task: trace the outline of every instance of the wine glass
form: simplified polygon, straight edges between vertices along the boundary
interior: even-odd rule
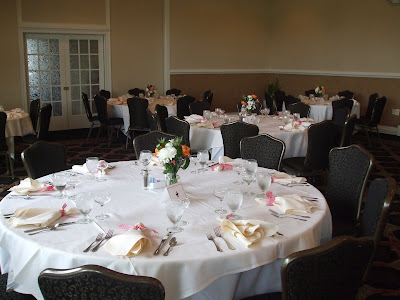
[[[238,180],[232,183],[239,185],[243,184],[243,181],[239,180],[242,178],[240,176],[243,171],[244,173],[244,169],[242,165],[235,165],[234,164],[233,169],[237,174],[238,176]]]
[[[189,198],[185,198],[183,199],[182,200],[183,204],[184,202],[185,208],[186,210],[189,207],[190,203],[190,202]],[[185,226],[189,224],[189,222],[185,220],[181,220],[179,223],[180,226]]]
[[[191,155],[190,157],[190,161],[194,163],[195,167],[194,165],[195,170],[191,171],[191,173],[196,174],[198,173],[197,166],[197,162],[198,160],[197,155]]]
[[[246,173],[253,175],[255,175],[256,171],[257,171],[258,165],[257,160],[253,159],[249,159],[244,161],[244,168]]]
[[[147,167],[149,164],[152,156],[152,152],[149,150],[142,150],[140,153],[139,157],[139,161],[143,164],[144,168],[144,170],[147,170]]]
[[[260,111],[263,116],[265,116],[269,114],[270,113],[270,109],[266,107],[263,107]]]
[[[294,113],[293,115],[294,121],[298,121],[300,118],[300,113]]]
[[[89,193],[82,193],[77,195],[74,201],[76,205],[76,207],[83,216],[83,218],[78,220],[77,223],[83,224],[87,224],[93,222],[93,220],[88,217],[88,215],[93,207],[93,198],[94,198],[93,194]]]
[[[208,110],[204,110],[203,112],[203,116],[205,117],[207,121],[210,121],[212,117],[211,112]]]
[[[256,195],[260,197],[265,197],[266,192],[268,189],[271,183],[271,175],[266,172],[259,172],[257,173],[256,174],[256,180],[258,185],[262,192],[260,195]]]
[[[239,220],[243,218],[235,213],[240,207],[243,201],[243,195],[240,190],[228,190],[225,194],[224,199],[231,211],[231,215],[230,220]]]
[[[105,220],[105,219],[110,217],[110,215],[104,213],[103,208],[104,204],[105,204],[111,201],[111,194],[107,192],[106,193],[100,194],[98,194],[94,196],[94,200],[95,202],[100,204],[102,211],[103,212],[95,217],[100,220]]]
[[[246,192],[242,193],[249,196],[255,195],[254,194],[254,193],[250,191],[250,185],[255,179],[255,174],[246,173],[246,172],[242,174],[242,180],[248,184],[248,188]]]
[[[100,172],[100,176],[96,179],[99,181],[104,181],[106,180],[103,176],[105,172],[105,169],[109,168],[108,167],[108,163],[104,160],[99,160],[97,168]]]
[[[215,210],[215,214],[216,213],[220,215],[227,213],[227,212],[222,206],[222,202],[225,195],[227,191],[227,189],[225,188],[215,188],[213,192],[214,196],[218,198],[220,201],[220,203],[221,207]]]
[[[66,187],[68,181],[68,177],[66,175],[58,173],[52,175],[53,178],[52,179],[54,188],[59,192],[58,195],[55,196],[58,198],[62,198],[64,197],[64,193],[63,192]]]
[[[166,203],[166,212],[169,219],[173,224],[173,226],[167,228],[167,231],[170,232],[175,233],[184,231],[183,230],[183,228],[178,225],[182,217],[187,204],[181,200],[171,200]]]
[[[81,179],[80,179],[75,176],[71,176],[68,181],[68,185],[72,187],[72,190],[68,197],[72,199],[74,199],[76,196],[76,187],[81,183]]]
[[[204,167],[207,162],[209,158],[209,154],[208,150],[200,150],[199,152],[198,150],[197,157],[199,164],[200,162],[201,168],[199,169],[199,173],[205,171],[209,171]]]
[[[95,178],[95,173],[96,173],[98,169],[97,169],[99,161],[98,157],[89,157],[87,158],[86,159],[86,167],[91,175]]]

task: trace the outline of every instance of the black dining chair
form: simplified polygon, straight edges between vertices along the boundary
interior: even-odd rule
[[[149,100],[137,97],[127,99],[127,101],[129,112],[130,124],[126,136],[126,148],[128,148],[128,141],[134,138],[136,134],[151,131],[150,124],[148,118],[148,101]]]
[[[101,124],[99,120],[98,116],[93,116],[91,109],[90,103],[87,94],[83,93],[82,93],[82,99],[84,106],[87,118],[91,124],[88,134],[87,138],[88,140],[91,136],[92,131],[94,127],[95,126],[100,126]]]
[[[5,132],[6,130],[6,126],[7,114],[4,112],[0,112],[0,156],[4,156],[5,158],[5,164],[7,169],[8,170],[6,171],[11,173],[12,178],[14,178],[14,167],[13,160],[11,156],[8,151],[8,146],[6,142]]]
[[[356,145],[352,145],[347,147],[340,147],[332,149],[329,154],[329,168],[326,189],[324,194],[332,214],[332,218],[333,236],[355,233],[355,227],[359,219],[361,204],[365,188],[373,163],[373,157],[369,152],[360,146]]]
[[[37,127],[39,115],[40,109],[40,99],[35,99],[30,102],[30,108],[29,113],[33,128],[36,133],[38,129]]]
[[[50,104],[46,104],[40,109],[36,135],[27,135],[22,138],[22,144],[29,145],[31,145],[40,140],[48,140],[49,138],[49,130],[52,113],[52,105]]]
[[[191,103],[189,105],[190,114],[195,114],[203,116],[203,111],[206,110],[210,110],[210,103],[198,100]]]
[[[352,144],[352,138],[357,120],[357,116],[354,114],[345,121],[342,131],[341,138],[340,147],[344,147],[348,146]]]
[[[256,136],[243,138],[240,142],[240,151],[242,159],[256,159],[259,167],[260,167],[278,170],[280,169],[281,162],[285,152],[286,147],[284,142],[278,139],[267,134],[261,134]]]
[[[301,118],[308,118],[310,113],[310,106],[302,102],[298,102],[296,103],[291,104],[287,107],[287,110],[289,110],[291,114],[298,113],[299,113]]]
[[[100,90],[98,94],[102,96],[107,100],[110,99],[111,95],[110,91],[102,89],[103,90]]]
[[[259,127],[255,125],[246,123],[239,121],[229,123],[225,124],[222,124],[220,129],[222,135],[224,150],[224,155],[229,157],[233,159],[241,157],[240,147],[240,143],[242,139],[246,137],[257,136],[259,132]]]
[[[45,300],[58,300],[62,299],[67,300],[87,299],[88,300],[113,299],[130,299],[153,300],[161,300],[165,299],[165,292],[164,287],[160,281],[155,278],[144,276],[131,275],[120,273],[98,265],[86,265],[70,269],[57,269],[49,268],[42,271],[38,278],[38,283],[43,296]]]
[[[346,90],[344,91],[342,91],[338,92],[338,96],[343,97],[345,97],[347,99],[354,99],[354,93],[352,91]]]
[[[373,104],[372,112],[370,118],[364,117],[365,118],[360,118],[357,123],[358,127],[359,128],[364,131],[367,137],[370,146],[371,144],[370,133],[374,132],[374,130],[377,134],[380,144],[382,142],[380,136],[378,128],[385,105],[388,99],[384,96],[375,100]]]
[[[160,139],[164,138],[166,140],[174,139],[175,135],[169,134],[163,132],[157,131],[151,131],[153,132],[146,133],[142,135],[135,137],[133,141],[133,145],[136,157],[138,159],[142,150],[149,150],[153,152],[154,153],[156,147],[160,140]]]
[[[335,116],[337,111],[342,108],[348,108],[350,114],[354,105],[354,101],[349,99],[341,99],[333,101],[332,102],[332,108],[333,112],[332,117],[333,120],[337,117]]]
[[[34,179],[53,173],[65,170],[67,169],[66,156],[66,150],[64,146],[65,145],[43,141],[37,141],[32,145],[27,148],[21,153],[21,157],[24,165],[25,170],[30,178]]]
[[[167,132],[166,126],[165,119],[168,118],[168,111],[167,107],[162,105],[156,104],[155,109],[155,114],[158,125],[158,130],[159,130],[163,132]]]
[[[289,105],[301,102],[302,101],[298,98],[291,95],[286,95],[284,98],[285,108],[288,109]]]
[[[182,120],[184,119],[184,116],[188,116],[191,114],[190,111],[189,104],[195,101],[193,97],[189,96],[183,96],[185,97],[181,97],[176,100],[177,108],[177,117]]]
[[[306,90],[304,93],[305,96],[310,97],[310,95],[314,95],[315,93],[315,89],[309,89],[311,90]]]
[[[180,96],[182,92],[181,90],[175,88],[171,88],[173,89],[170,89],[166,91],[166,95],[171,95]]]
[[[186,145],[186,146],[190,147],[189,132],[190,134],[190,125],[187,121],[183,120],[180,119],[174,116],[170,116],[172,117],[168,117],[165,121],[166,123],[167,133],[170,134],[177,136],[182,138],[182,145]]]
[[[143,94],[144,97],[145,93],[145,90],[138,88],[135,88],[131,89],[127,92],[131,95],[135,97],[140,97],[140,94]]]
[[[274,97],[272,97],[267,93],[265,93],[265,103],[266,107],[270,109],[269,115],[273,115],[277,113],[276,106],[274,99]]]
[[[211,106],[213,98],[213,92],[212,94],[211,90],[208,90],[204,92],[203,99],[204,102],[208,102],[210,105]]]
[[[276,91],[274,95],[275,95],[275,100],[276,110],[278,111],[282,111],[283,107],[283,105],[285,97],[285,92],[280,90],[279,90],[277,91]]]
[[[343,128],[344,126],[344,125],[349,117],[350,113],[350,110],[346,107],[336,108],[335,112],[332,117],[332,121],[340,127]]]

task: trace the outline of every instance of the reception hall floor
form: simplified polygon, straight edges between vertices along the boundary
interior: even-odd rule
[[[388,222],[383,239],[380,243],[368,281],[360,290],[358,299],[374,300],[379,299],[400,299],[400,166],[400,137],[386,135],[382,135],[382,144],[374,135],[372,146],[369,146],[367,140],[363,134],[359,133],[353,137],[353,143],[360,144],[370,151],[375,158],[375,162],[369,181],[384,176],[391,176],[397,181],[396,193],[392,204]],[[83,164],[87,156],[97,156],[109,162],[135,159],[133,148],[125,149],[125,138],[122,134],[109,148],[107,138],[100,138],[96,143],[96,138],[86,139],[87,130],[71,130],[67,131],[51,132],[51,141],[64,144],[67,150],[67,162],[69,166],[76,164]],[[6,175],[3,159],[0,163],[0,201],[6,195],[9,188],[15,185],[27,175],[20,160],[16,160],[16,179]],[[26,296],[13,292],[5,292],[6,280],[6,275],[1,275],[0,280],[0,299],[32,299],[32,297]],[[16,157],[20,157],[19,153],[24,149],[17,146]]]

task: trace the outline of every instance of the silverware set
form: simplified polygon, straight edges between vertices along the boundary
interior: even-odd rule
[[[209,240],[211,241],[215,244],[217,251],[222,252],[224,251],[218,246],[218,245],[214,239],[211,233],[208,233],[206,234],[208,239]]]
[[[108,240],[113,236],[113,232],[114,232],[111,228],[106,234],[104,238],[102,233],[101,233],[97,236],[95,240],[89,246],[89,247],[82,251],[85,252],[90,252],[88,251],[96,252],[103,244],[103,242]],[[92,249],[92,247],[96,242],[97,244]]]
[[[307,219],[304,219],[304,216],[300,216],[284,214],[279,214],[274,211],[269,210],[271,211],[271,215],[277,218],[290,218],[303,221],[307,221]]]
[[[229,243],[222,235],[219,227],[216,228],[214,228],[214,232],[216,236],[217,237],[222,238],[225,242],[227,245],[229,249],[233,250],[237,249]]]

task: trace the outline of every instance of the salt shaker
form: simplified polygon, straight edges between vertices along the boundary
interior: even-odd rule
[[[143,180],[143,189],[148,189],[149,183],[148,170],[142,170]]]

